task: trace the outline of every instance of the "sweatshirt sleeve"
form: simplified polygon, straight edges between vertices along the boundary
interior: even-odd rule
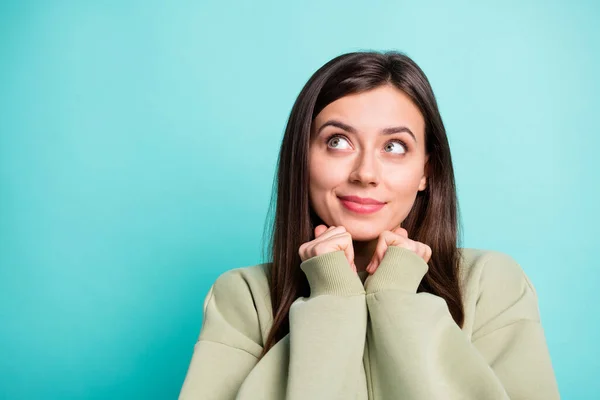
[[[476,308],[473,334],[471,341],[454,321],[443,298],[425,292],[417,293],[417,289],[429,266],[415,252],[392,245],[387,250],[378,269],[365,283],[367,304],[371,322],[368,328],[367,339],[369,344],[373,384],[375,397],[413,399],[437,398],[454,399],[552,400],[560,398],[540,319],[536,292],[520,266],[508,255],[493,251],[482,269],[479,295]]]
[[[292,304],[289,313],[290,334],[274,346],[259,362],[258,358],[263,348],[256,313],[250,293],[239,278],[231,274],[217,280],[206,300],[207,306],[199,340],[196,345],[190,366],[180,394],[180,400],[195,399],[208,399],[221,400],[230,399],[247,400],[259,398],[266,400],[321,398],[326,399],[347,399],[349,393],[355,395],[362,366],[362,360],[366,334],[367,312],[364,287],[359,277],[352,270],[342,250],[307,259],[300,266],[306,276],[310,286],[310,296],[297,298]],[[289,354],[281,355],[281,344],[289,344]]]
[[[358,379],[361,372],[367,325],[367,311],[364,288],[361,280],[351,268],[342,250],[314,257],[303,262],[301,266],[308,280],[311,291],[309,298],[298,298],[290,307],[290,356],[289,375],[286,399],[348,399],[350,395],[356,396]]]

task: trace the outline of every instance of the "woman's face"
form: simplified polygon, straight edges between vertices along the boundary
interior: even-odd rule
[[[417,193],[426,187],[425,165],[427,161],[424,143],[425,128],[423,116],[407,95],[395,87],[387,85],[362,93],[345,96],[327,105],[316,117],[311,128],[311,138],[309,155],[310,183],[310,200],[315,213],[329,226],[344,226],[354,240],[365,241],[376,239],[382,231],[395,229],[406,217],[414,204]],[[373,199],[383,204],[364,206],[351,201],[342,201],[341,196],[354,196]]]

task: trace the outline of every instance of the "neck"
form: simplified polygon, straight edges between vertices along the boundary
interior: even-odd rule
[[[354,261],[358,271],[365,271],[367,266],[370,262],[375,251],[377,243],[377,239],[369,241],[353,241],[354,257]]]

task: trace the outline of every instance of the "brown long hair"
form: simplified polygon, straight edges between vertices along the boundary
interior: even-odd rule
[[[272,260],[269,275],[270,291],[273,313],[273,323],[265,344],[261,357],[289,332],[289,308],[298,297],[309,297],[310,289],[306,278],[299,267],[301,260],[298,252],[300,245],[314,239],[314,228],[323,222],[314,212],[309,201],[309,145],[311,126],[316,116],[324,107],[343,96],[364,92],[386,84],[391,84],[409,96],[423,115],[425,123],[425,148],[430,158],[426,166],[428,184],[424,191],[419,191],[412,209],[402,224],[412,239],[429,245],[433,249],[428,271],[418,288],[418,292],[428,292],[444,298],[455,323],[462,327],[464,320],[464,311],[458,278],[459,258],[459,211],[449,144],[433,91],[427,78],[419,66],[403,53],[395,51],[380,52],[362,51],[343,54],[329,61],[312,75],[301,91],[292,108],[280,149],[266,228],[263,239],[270,234],[266,258]],[[269,225],[270,215],[276,202],[274,221]]]

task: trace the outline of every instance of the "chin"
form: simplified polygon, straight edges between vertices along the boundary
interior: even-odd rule
[[[375,227],[369,226],[364,226],[369,223],[367,221],[363,224],[355,223],[344,225],[346,229],[351,235],[353,240],[358,241],[369,241],[374,240],[378,238],[380,233],[386,229],[383,228],[379,229]]]

